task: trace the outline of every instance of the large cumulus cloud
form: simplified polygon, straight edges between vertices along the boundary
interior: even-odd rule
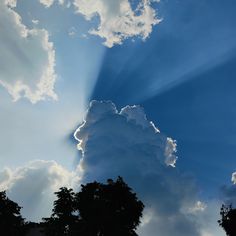
[[[27,28],[22,22],[20,15],[15,10],[17,2],[16,0],[7,0],[3,1],[0,1],[0,36],[0,49],[2,58],[0,61],[0,86],[4,87],[12,97],[14,101],[24,97],[28,99],[33,103],[49,98],[54,100],[58,97],[54,91],[54,86],[56,79],[54,68],[55,64],[55,51],[52,42],[49,41],[49,33],[44,29],[39,29],[35,28],[31,29]]]
[[[70,187],[78,186],[80,180],[79,175],[79,171],[71,172],[61,166],[57,162],[53,161],[36,160],[28,163],[24,166],[13,169],[7,168],[3,169],[0,173],[0,191],[7,190],[8,196],[15,201],[21,206],[23,207],[22,212],[23,216],[27,218],[27,220],[39,221],[43,217],[45,217],[49,215],[53,206],[53,202],[55,198],[54,193],[56,191],[61,187],[65,186]]]
[[[82,14],[87,20],[91,20],[93,17],[98,16],[99,18],[99,24],[97,28],[94,28],[89,31],[90,34],[96,35],[104,39],[105,39],[104,45],[108,47],[112,47],[116,44],[122,44],[123,41],[128,38],[138,36],[145,40],[149,36],[152,31],[153,26],[159,23],[161,21],[157,18],[155,9],[151,5],[151,0],[140,0],[137,8],[133,9],[129,0],[118,0],[114,1],[108,0],[74,0],[74,4],[76,8],[76,12]]]
[[[76,130],[74,135],[78,143],[78,147],[82,154],[80,165],[84,169],[83,182],[94,180],[102,180],[120,175],[137,191],[139,196],[144,202],[146,206],[145,213],[142,225],[139,230],[141,235],[148,235],[153,236],[159,234],[163,236],[174,235],[178,236],[189,235],[196,236],[201,234],[199,226],[196,219],[197,215],[204,211],[203,206],[197,199],[197,191],[194,182],[190,177],[181,175],[178,170],[173,167],[176,161],[175,150],[176,152],[176,143],[170,138],[168,138],[158,130],[153,123],[148,120],[142,108],[138,106],[128,106],[118,111],[115,105],[111,102],[103,102],[93,101],[90,105],[82,125]]]
[[[0,190],[7,189],[8,195],[23,207],[23,215],[29,220],[37,220],[50,214],[54,197],[53,192],[62,186],[72,187],[77,191],[80,184],[96,180],[101,181],[122,175],[146,205],[141,225],[138,230],[141,236],[155,236],[159,234],[163,236],[173,235],[178,236],[215,236],[222,235],[217,224],[218,215],[220,206],[217,202],[211,202],[206,204],[199,199],[195,183],[192,178],[179,172],[175,165],[177,160],[176,153],[176,142],[162,133],[154,124],[148,120],[143,109],[139,106],[127,106],[118,111],[115,105],[111,102],[104,102],[92,101],[89,107],[83,123],[79,127],[74,134],[81,152],[81,159],[75,171],[69,171],[54,161],[45,161],[41,160],[33,161],[15,169],[5,167],[0,173]]]

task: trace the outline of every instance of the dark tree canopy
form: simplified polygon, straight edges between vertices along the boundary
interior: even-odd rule
[[[55,194],[57,198],[54,202],[51,218],[43,218],[43,222],[37,223],[29,222],[25,223],[20,213],[21,207],[7,197],[5,191],[0,192],[0,236],[21,236],[29,234],[32,235],[43,233],[42,235],[53,236],[125,236],[137,236],[135,231],[140,222],[144,205],[137,197],[130,187],[125,183],[121,177],[118,177],[116,181],[109,179],[106,184],[95,182],[84,185],[81,185],[81,191],[77,193],[70,189],[64,187],[59,189]]]
[[[57,199],[54,203],[53,213],[51,217],[44,219],[45,235],[56,236],[65,235],[98,236],[136,236],[135,230],[139,224],[144,206],[142,202],[138,200],[136,194],[132,192],[131,188],[125,183],[120,176],[116,181],[108,180],[106,184],[95,182],[86,184],[81,186],[81,191],[75,194],[72,189],[62,188],[56,193]]]
[[[16,203],[8,198],[5,191],[1,191],[3,192],[0,192],[0,230],[3,234],[0,235],[9,236],[14,236],[23,235],[24,233],[24,220],[21,215],[20,213],[21,207]]]
[[[43,218],[45,228],[44,232],[45,231],[46,235],[59,236],[64,235],[68,235],[71,233],[73,226],[77,221],[78,216],[77,218],[73,213],[76,211],[75,206],[74,197],[74,193],[72,189],[68,189],[65,187],[61,187],[58,192],[55,192],[56,196],[57,196],[57,200],[54,201],[54,207],[52,211],[53,212],[50,218]]]
[[[142,213],[144,206],[142,202],[138,200],[136,194],[132,192],[131,187],[130,189],[120,176],[114,183],[112,180],[108,180],[107,184],[103,184],[95,182],[86,185],[82,185],[81,192],[77,193],[75,197],[77,208],[80,214],[81,221],[85,231],[84,235],[88,235],[95,236],[95,235],[108,236],[112,235],[115,236],[120,236],[137,235],[134,231],[139,224]]]
[[[53,216],[61,219],[65,221],[70,221],[73,216],[72,214],[74,210],[74,193],[72,189],[68,189],[65,187],[61,187],[58,192],[54,192],[57,196],[57,200],[54,201]]]
[[[226,234],[226,235],[231,236],[236,236],[236,209],[233,209],[231,205],[227,206],[226,205],[222,205],[220,213],[221,217],[221,218],[218,222],[221,227],[225,230]]]

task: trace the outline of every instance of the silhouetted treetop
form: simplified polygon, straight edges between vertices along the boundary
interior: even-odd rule
[[[58,192],[55,192],[56,196],[57,196],[57,200],[54,201],[54,207],[52,211],[53,211],[53,216],[60,218],[66,218],[71,217],[74,210],[74,194],[73,189],[69,189],[65,187],[61,187]]]
[[[90,235],[99,235],[103,236],[118,235],[137,235],[134,231],[139,224],[142,213],[144,206],[142,202],[138,200],[136,194],[132,192],[131,188],[125,183],[120,176],[116,181],[108,180],[106,184],[95,182],[83,185],[81,191],[75,195],[76,206],[79,212],[82,222],[87,230],[90,231]]]
[[[58,192],[55,193],[57,198],[54,202],[53,212],[50,218],[44,218],[44,233],[49,236],[71,235],[92,236],[136,236],[135,230],[139,224],[144,206],[142,202],[138,200],[137,196],[128,185],[124,182],[122,178],[118,177],[116,181],[109,179],[106,184],[95,182],[84,185],[81,185],[81,191],[75,194],[72,189],[60,188]]]
[[[70,231],[71,232],[73,227],[76,223],[78,217],[73,214],[76,212],[75,205],[74,196],[75,194],[72,189],[69,189],[65,187],[61,187],[58,192],[54,192],[57,197],[57,198],[54,202],[54,206],[52,210],[52,214],[51,217],[47,218],[43,218],[44,226],[44,233],[49,236],[53,236],[70,235]]]
[[[0,229],[1,235],[8,236],[14,236],[23,235],[24,228],[23,230],[24,223],[24,220],[21,215],[20,213],[21,207],[16,203],[8,198],[5,191],[1,191],[3,192],[0,192]]]
[[[222,205],[220,212],[221,218],[218,222],[221,227],[225,230],[226,234],[226,235],[231,236],[236,236],[236,209],[234,209],[233,210],[232,205],[226,206],[227,205]]]

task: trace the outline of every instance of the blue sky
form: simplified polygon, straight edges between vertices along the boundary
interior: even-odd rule
[[[185,169],[189,168],[199,176],[198,180],[205,186],[206,190],[216,191],[220,185],[228,182],[235,162],[235,150],[234,143],[235,125],[234,96],[235,80],[236,44],[234,40],[236,32],[234,25],[235,18],[234,14],[235,3],[228,1],[223,5],[218,1],[211,2],[207,1],[200,1],[196,2],[190,1],[173,2],[163,1],[159,5],[159,13],[163,21],[153,32],[149,40],[144,44],[123,45],[123,48],[115,48],[107,53],[92,98],[100,100],[110,99],[118,105],[122,106],[128,103],[138,103],[144,107],[148,115],[160,128],[164,132],[178,140],[179,165]],[[122,49],[126,52],[125,61],[119,59],[123,56]],[[109,74],[113,74],[111,81],[106,81]]]
[[[23,205],[25,216],[34,220],[38,220],[39,215],[48,214],[53,197],[51,193],[61,185],[77,186],[82,182],[95,179],[103,180],[120,172],[147,202],[148,207],[140,232],[141,236],[154,235],[158,230],[163,236],[174,235],[224,235],[217,225],[218,213],[217,209],[224,200],[236,202],[235,178],[230,176],[236,171],[236,122],[235,70],[236,56],[235,1],[183,0],[140,1],[76,0],[61,1],[45,0],[23,1],[5,0],[0,5],[0,102],[0,187],[8,190],[11,197]],[[170,230],[163,229],[158,221],[161,216],[163,220],[173,215],[177,219]],[[137,185],[132,174],[144,184],[150,181],[167,183],[163,189],[161,184],[148,188]],[[163,204],[170,204],[166,211],[151,200],[157,197],[165,201],[166,193],[169,197]],[[146,162],[141,155],[153,157],[155,151],[159,161]],[[42,179],[37,190],[33,188],[30,178]],[[47,205],[42,209],[31,210],[34,203]],[[175,153],[175,145],[170,141],[165,144],[168,136],[177,142],[177,153]],[[90,100],[105,101],[110,100],[115,104],[95,102],[89,106]],[[175,160],[176,154],[178,157],[174,169],[166,159]],[[140,163],[144,163],[151,170],[140,171]],[[83,138],[75,141],[73,134],[78,127],[77,134]],[[182,184],[186,184],[186,194],[180,194]],[[227,197],[227,191],[221,189],[231,189],[235,194]],[[134,147],[132,152],[127,151],[130,146],[125,145],[124,140]],[[212,220],[208,227],[203,223],[206,218]],[[157,134],[150,121],[161,131]],[[170,156],[166,157],[166,147],[171,150]],[[39,197],[34,199],[33,191],[37,192]],[[191,213],[191,223],[185,217]],[[84,126],[80,126],[84,118],[86,122]],[[181,225],[182,231],[175,231]],[[174,191],[171,181],[176,184]],[[78,142],[80,151],[75,147]],[[138,159],[133,159],[133,155],[137,155]],[[152,169],[152,163],[158,167]],[[25,187],[25,192],[19,190]],[[173,204],[174,199],[180,199]],[[170,211],[171,207],[177,211]]]

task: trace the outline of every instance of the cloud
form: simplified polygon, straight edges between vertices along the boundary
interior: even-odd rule
[[[150,146],[156,157],[162,164],[166,163],[167,165],[174,166],[176,159],[175,153],[176,151],[176,145],[175,141],[171,139],[160,133],[159,129],[155,127],[155,126],[152,122],[148,121],[143,109],[139,106],[127,106],[119,112],[118,111],[113,103],[109,101],[100,102],[96,101],[92,101],[86,115],[85,121],[75,132],[74,136],[79,142],[78,146],[80,150],[86,150],[85,143],[91,140],[87,140],[90,132],[95,133],[93,132],[104,134],[106,139],[109,139],[112,144],[123,146],[119,148],[127,149],[127,145],[133,146],[135,152],[139,150],[136,149],[142,148],[141,144],[145,144],[148,148]],[[117,143],[117,136],[124,139],[122,143]],[[147,151],[142,149],[138,151],[142,153]],[[101,122],[101,126],[96,126],[97,123]],[[103,133],[108,129],[105,128],[109,128],[109,132]],[[133,153],[132,152],[131,147],[129,152]],[[113,122],[115,122],[114,126],[113,128]],[[117,128],[123,128],[119,130]],[[125,144],[123,142],[127,141]],[[99,145],[99,142],[96,144]]]
[[[196,213],[205,211],[207,206],[206,205],[206,204],[200,201],[197,201],[193,207],[189,208],[189,210],[190,212],[195,214]]]
[[[68,34],[70,37],[74,37],[77,33],[77,32],[76,28],[72,26],[73,27],[70,27],[69,31],[68,29]]]
[[[79,171],[71,172],[67,170],[54,161],[35,160],[37,161],[28,162],[25,166],[14,169],[5,168],[0,174],[0,191],[6,190],[10,198],[18,202],[19,206],[23,206],[22,212],[23,216],[27,218],[27,220],[35,220],[37,221],[41,219],[41,217],[45,217],[49,215],[53,206],[54,197],[53,193],[63,186],[71,187],[78,186],[79,180]]]
[[[236,173],[235,171],[232,175],[231,181],[232,179],[233,184],[236,184]]]
[[[177,169],[173,167],[176,161],[176,144],[173,140],[162,133],[156,127],[153,122],[148,121],[144,111],[140,106],[127,106],[119,111],[112,102],[104,102],[92,101],[89,107],[83,123],[79,127],[73,135],[78,142],[78,148],[82,153],[82,158],[79,165],[84,169],[82,182],[86,182],[95,180],[102,181],[108,178],[115,178],[120,174],[136,192],[145,205],[145,212],[141,227],[139,229],[140,235],[148,235],[153,236],[159,234],[163,236],[172,235],[178,236],[189,235],[196,236],[201,235],[199,223],[197,217],[204,212],[203,204],[198,203],[197,191],[193,179],[180,173]],[[190,210],[194,208],[194,213]]]
[[[64,6],[67,8],[70,8],[71,4],[71,0],[39,0],[39,2],[47,8],[51,7],[53,4],[57,2],[59,5]]]
[[[133,9],[129,0],[118,0],[114,1],[108,0],[74,0],[74,4],[77,13],[82,14],[87,20],[91,20],[95,17],[99,17],[99,24],[96,28],[90,29],[89,34],[96,35],[104,39],[104,45],[110,48],[117,44],[121,44],[125,39],[133,37],[141,37],[144,41],[151,34],[153,26],[161,22],[161,20],[157,18],[157,14],[155,9],[151,5],[153,1],[147,0],[140,0],[138,6],[134,9]]]
[[[221,190],[222,196],[224,203],[229,205],[232,204],[235,209],[236,207],[236,172],[232,173],[232,175],[231,180],[233,184],[231,185],[226,185],[222,186]]]
[[[222,204],[219,200],[213,199],[212,199],[205,202],[197,201],[194,207],[189,209],[196,217],[197,221],[198,221],[199,229],[201,233],[200,235],[203,236],[221,236],[225,234],[225,233],[221,227],[220,228],[217,222],[220,218],[220,212],[221,204]]]
[[[8,184],[10,180],[11,176],[11,170],[8,168],[4,168],[0,173],[0,191],[3,191],[8,188]]]
[[[44,29],[36,29],[38,28],[29,29],[23,24],[20,15],[13,9],[16,5],[16,1],[10,0],[0,2],[0,22],[2,22],[2,26],[0,28],[0,45],[1,57],[5,59],[0,61],[0,85],[4,87],[12,97],[14,101],[16,101],[23,97],[27,98],[33,103],[49,98],[55,100],[58,98],[54,91],[54,87],[56,79],[54,68],[55,64],[55,51],[52,42],[49,41],[49,33]]]
[[[51,7],[54,3],[56,1],[54,0],[39,0],[39,2],[45,6],[47,8]],[[64,0],[58,0],[59,5],[63,5],[64,4]]]
[[[39,20],[33,19],[32,22],[33,24],[38,25],[39,24]]]

